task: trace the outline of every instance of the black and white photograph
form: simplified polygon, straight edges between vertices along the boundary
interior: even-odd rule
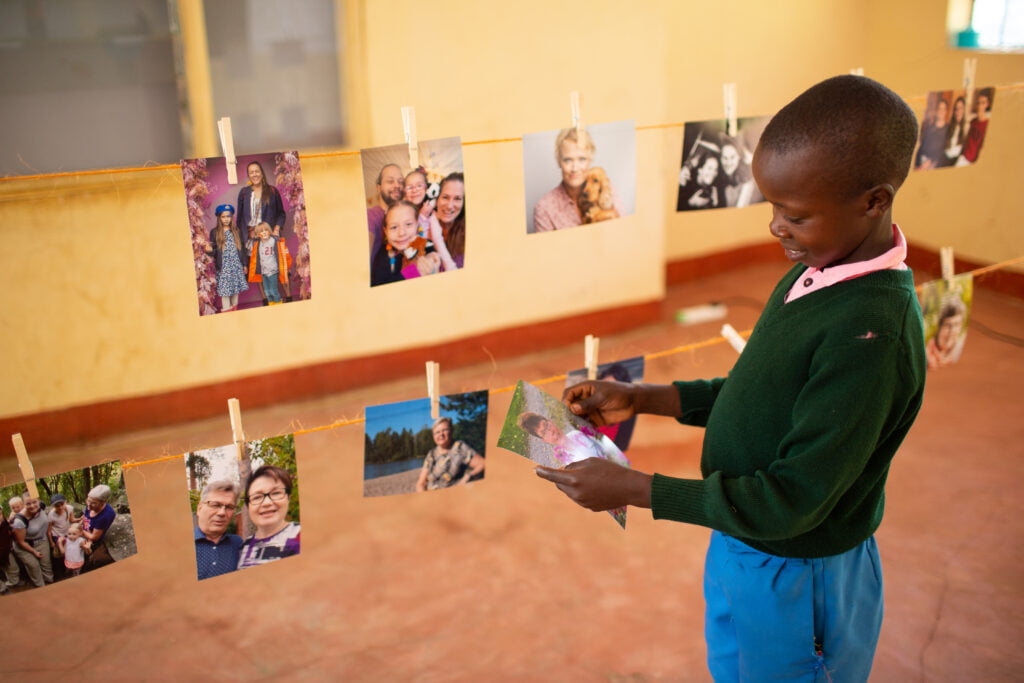
[[[770,117],[750,117],[737,120],[736,135],[728,135],[726,120],[714,120],[685,123],[682,160],[678,178],[677,212],[722,208],[738,208],[764,201],[753,178],[751,166],[754,150]]]

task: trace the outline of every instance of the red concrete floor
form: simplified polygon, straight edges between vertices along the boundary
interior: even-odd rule
[[[512,393],[492,393],[486,480],[460,489],[367,500],[361,497],[362,424],[302,434],[296,438],[302,491],[303,552],[299,557],[199,583],[195,582],[183,464],[179,458],[126,471],[139,548],[139,555],[88,576],[0,598],[1,679],[48,673],[77,680],[622,681],[705,681],[700,582],[708,530],[651,519],[647,511],[632,509],[625,533],[609,517],[577,507],[532,473],[530,463],[493,445]],[[887,515],[878,535],[886,580],[886,616],[872,681],[1018,681],[1024,679],[1024,655],[1017,642],[1024,634],[1024,517],[1018,491],[1024,470],[1024,416],[1019,391],[1024,384],[1024,349],[971,330],[961,363],[930,375],[923,412],[891,469]],[[748,298],[764,301],[785,263],[754,267],[669,289],[662,323],[601,340],[602,361],[651,353],[716,336],[718,323],[679,328],[671,319],[675,308],[721,299],[731,303],[727,320],[740,330],[750,328],[758,311]],[[232,435],[226,411],[223,418],[123,436],[86,447],[32,453],[40,476],[112,459],[130,462],[228,443]],[[364,406],[419,397],[426,392],[422,377],[242,414],[249,437],[268,436],[359,417]],[[509,362],[442,373],[442,393],[496,388],[555,375],[582,364],[583,340],[575,347],[543,350]],[[639,422],[630,455],[637,468],[680,476],[697,475],[701,431],[646,416]],[[722,344],[649,361],[647,378],[656,382],[726,373],[736,354]],[[1024,338],[1024,302],[976,289],[974,318],[1001,332]],[[9,478],[15,465],[5,460],[0,468]]]

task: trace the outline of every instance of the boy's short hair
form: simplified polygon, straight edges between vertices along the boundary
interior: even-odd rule
[[[825,80],[807,90],[784,107],[770,120],[759,141],[760,150],[781,154],[791,153],[813,148],[823,155],[823,165],[842,196],[850,197],[883,183],[891,183],[897,190],[908,174],[917,138],[917,121],[913,112],[901,97],[880,83],[862,76],[844,75]]]

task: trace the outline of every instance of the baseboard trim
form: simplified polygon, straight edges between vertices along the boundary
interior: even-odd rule
[[[517,326],[438,344],[432,344],[383,354],[338,360],[150,395],[105,401],[60,409],[0,418],[0,433],[21,433],[28,448],[34,450],[88,443],[108,436],[209,418],[223,413],[227,398],[237,397],[246,410],[293,401],[309,399],[411,376],[423,372],[425,360],[436,360],[447,370],[526,354],[544,348],[580,342],[586,334],[609,335],[655,322],[662,316],[662,301],[650,301],[526,325]],[[3,457],[14,456],[13,449],[9,441],[1,452]]]
[[[106,401],[80,406],[0,418],[0,433],[21,433],[30,449],[41,449],[85,443],[116,434],[167,426],[222,415],[227,398],[237,397],[246,409],[312,398],[411,376],[422,371],[425,360],[435,360],[450,369],[526,354],[541,349],[573,343],[586,334],[608,335],[658,321],[662,314],[662,302],[651,301],[499,330],[447,342],[370,356],[332,361],[151,395]],[[782,259],[776,242],[766,242],[667,263],[665,275],[668,285],[685,283],[734,269]],[[978,278],[977,286],[1024,299],[1024,274],[1000,269]],[[941,272],[939,253],[909,244],[907,262],[914,270],[939,276]],[[958,258],[955,263],[956,272],[972,271],[985,265]],[[14,455],[10,445],[4,447],[3,456]]]

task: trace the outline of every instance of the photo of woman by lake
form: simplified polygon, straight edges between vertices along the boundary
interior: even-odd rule
[[[440,397],[440,418],[431,419],[429,399],[425,398],[366,408],[364,483],[364,496],[369,497],[417,492],[468,484],[483,478],[485,466],[486,426],[488,402],[488,391],[480,391]]]

